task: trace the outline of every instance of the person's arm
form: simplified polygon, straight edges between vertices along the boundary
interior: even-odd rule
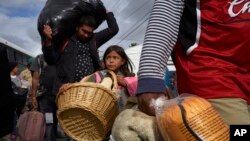
[[[55,65],[58,59],[60,54],[58,52],[53,45],[52,38],[52,30],[50,26],[48,25],[44,25],[43,33],[45,37],[45,38],[42,44],[42,50],[44,55],[44,59],[47,63],[47,64],[51,65]]]
[[[39,72],[32,72],[32,90],[31,95],[32,97],[36,97],[36,93],[38,89],[39,83]]]
[[[137,87],[138,78],[136,77],[124,77],[124,79],[126,83],[126,88],[128,92],[129,96],[135,96],[136,95]]]
[[[32,102],[32,106],[33,108],[37,108],[36,91],[37,92],[39,84],[39,72],[35,71],[37,72],[32,72],[32,87],[31,94]]]
[[[40,65],[39,61],[41,57],[41,55],[38,55],[33,61],[30,67],[30,69],[32,77],[31,92],[31,98],[32,104],[32,108],[36,109],[37,107],[36,93],[39,85],[40,69]]]
[[[140,61],[139,70],[138,91],[137,89],[138,97],[138,105],[139,109],[147,114],[151,115],[155,115],[154,109],[150,107],[150,103],[152,99],[155,99],[162,96],[166,93],[166,89],[164,80],[165,70],[167,65],[167,61],[175,44],[176,44],[179,28],[181,18],[184,7],[184,0],[155,0],[154,6],[149,21],[144,41]]]
[[[112,12],[108,12],[107,15],[106,19],[108,27],[108,28],[105,29],[99,32],[95,33],[96,45],[98,47],[99,47],[109,40],[117,34],[119,30],[119,28],[113,13]]]
[[[39,80],[41,68],[41,64],[40,59],[41,61],[41,55],[38,55],[32,62],[30,68],[32,78],[31,89],[31,98],[30,96],[32,103],[32,108],[35,109],[36,109],[38,105],[37,104],[36,95],[39,85]]]

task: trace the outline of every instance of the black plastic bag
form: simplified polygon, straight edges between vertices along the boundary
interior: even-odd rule
[[[28,88],[24,88],[16,86],[15,83],[11,82],[12,84],[13,93],[16,95],[20,95],[23,96],[23,95],[27,96],[28,92]]]
[[[64,40],[67,39],[73,35],[75,31],[77,23],[81,16],[86,15],[91,15],[95,17],[97,23],[97,27],[96,28],[105,20],[106,14],[106,10],[101,0],[48,0],[45,5],[40,14],[38,18],[38,30],[41,37],[42,41],[44,40],[43,29],[43,25],[47,24],[51,26],[53,33],[53,42],[57,45],[62,45]]]
[[[16,103],[16,108],[22,109],[25,105],[26,99],[27,99],[28,89],[26,88],[22,88],[15,85],[15,83],[11,82],[12,83],[12,87],[14,95],[15,105]]]

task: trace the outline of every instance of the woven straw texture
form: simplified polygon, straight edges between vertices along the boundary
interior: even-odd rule
[[[75,140],[80,141],[100,141],[104,139],[106,135],[111,129],[113,124],[116,117],[119,113],[117,101],[115,94],[117,87],[117,82],[116,77],[114,73],[110,71],[107,72],[111,74],[113,82],[112,89],[108,89],[99,83],[88,82],[84,82],[74,83],[69,85],[58,93],[57,98],[57,104],[58,108],[57,115],[59,122],[61,126],[66,133],[68,135]]]

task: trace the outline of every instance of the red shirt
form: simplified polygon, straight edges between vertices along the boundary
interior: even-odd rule
[[[223,0],[203,0],[198,3],[194,0],[185,2],[185,7],[181,22],[179,39],[175,49],[175,56],[177,75],[177,82],[179,93],[191,93],[206,98],[223,98],[227,97],[232,98],[236,97],[246,99],[250,104],[250,11],[250,0],[231,0],[227,1]]]

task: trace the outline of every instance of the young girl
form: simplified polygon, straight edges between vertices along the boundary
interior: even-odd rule
[[[119,98],[119,102],[118,100],[120,111],[121,111],[125,109],[125,105],[127,102],[128,95],[129,96],[135,96],[137,87],[137,77],[133,77],[136,75],[131,71],[133,70],[131,61],[127,55],[122,47],[115,45],[108,47],[104,54],[103,58],[104,66],[105,69],[111,70],[116,73],[117,77],[117,81],[119,86],[118,88],[118,92],[117,93]]]

